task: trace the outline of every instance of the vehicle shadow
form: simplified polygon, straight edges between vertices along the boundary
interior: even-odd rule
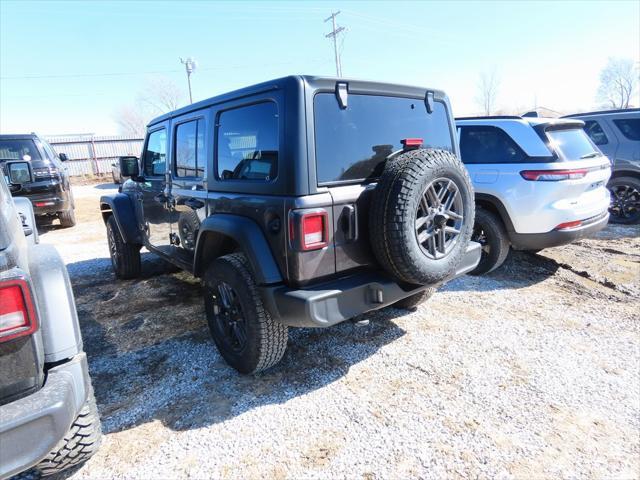
[[[541,282],[553,276],[561,266],[551,259],[534,253],[519,251],[511,251],[507,259],[501,267],[487,274],[476,276],[467,275],[456,279],[442,286],[439,290],[452,292],[465,291],[483,291],[508,290],[528,287]]]
[[[239,374],[223,361],[209,335],[204,314],[202,290],[198,281],[186,273],[166,269],[164,263],[145,256],[142,278],[121,282],[105,269],[105,259],[98,259],[69,265],[94,389],[105,433],[119,432],[157,419],[173,430],[186,430],[219,423],[261,406],[283,403],[323,387],[342,378],[351,367],[374,354],[383,346],[401,337],[405,332],[393,322],[394,318],[407,314],[406,310],[388,308],[365,315],[370,324],[363,326],[348,321],[329,329],[291,329],[288,348],[282,361],[267,372],[246,376]],[[93,270],[93,276],[82,273]]]

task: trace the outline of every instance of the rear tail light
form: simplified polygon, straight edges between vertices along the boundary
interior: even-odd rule
[[[37,318],[33,301],[28,284],[23,279],[13,279],[0,282],[0,342],[4,342],[18,337],[29,335],[37,330]]]
[[[525,180],[534,181],[558,181],[584,178],[589,170],[587,169],[573,169],[569,170],[527,170],[519,172]]]
[[[423,144],[424,142],[422,138],[406,138],[401,140],[402,145],[405,150],[411,149],[415,149],[420,148]]]
[[[59,174],[59,170],[54,167],[36,167],[38,168],[33,168],[33,172],[34,176],[38,179],[43,179],[56,178]]]
[[[573,221],[562,223],[555,227],[555,230],[563,230],[575,228],[581,226],[582,222],[581,220],[576,220],[578,221]]]
[[[304,251],[314,250],[323,248],[328,245],[328,213],[323,209],[314,209],[309,211],[299,210],[294,211],[290,217],[290,223],[289,227],[291,240],[292,244],[298,248]]]

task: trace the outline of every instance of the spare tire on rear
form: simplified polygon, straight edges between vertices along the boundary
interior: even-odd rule
[[[370,235],[373,252],[383,268],[400,281],[412,284],[432,284],[440,282],[453,275],[465,252],[471,237],[474,221],[474,197],[472,185],[465,167],[454,154],[442,150],[420,149],[402,153],[388,160],[374,193],[370,211]]]

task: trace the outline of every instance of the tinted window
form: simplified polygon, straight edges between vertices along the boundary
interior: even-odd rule
[[[270,181],[277,177],[278,169],[278,155],[279,145],[277,104],[270,102],[265,102],[222,112],[219,117],[218,123],[217,150],[217,174],[219,179],[226,180],[247,180]]]
[[[509,136],[509,135],[500,128],[488,126],[467,126],[461,127],[460,140],[460,152],[463,163],[474,164],[520,163],[528,160],[527,156]]]
[[[582,129],[563,129],[561,130],[547,130],[547,135],[553,148],[562,155],[565,160],[575,160],[592,156],[595,154],[600,154],[599,150],[594,145]]]
[[[584,129],[587,134],[596,145],[603,145],[608,144],[608,139],[606,135],[598,122],[590,120],[585,121],[585,125]]]
[[[145,175],[150,176],[165,175],[166,159],[166,155],[167,139],[166,130],[162,129],[151,133],[148,138],[147,145],[144,156],[144,167]]]
[[[175,135],[175,173],[177,177],[203,177],[206,163],[206,156],[204,146],[204,120],[200,119],[180,124],[177,126]]]
[[[630,118],[628,119],[622,119],[614,120],[614,122],[618,128],[623,134],[626,138],[632,140],[636,141],[640,141],[640,118]]]
[[[11,139],[9,140],[0,140],[0,160],[23,160],[27,161],[32,160],[38,160],[42,158],[32,139]]]
[[[315,96],[314,104],[316,163],[318,183],[326,183],[340,181],[352,181],[377,178],[382,171],[386,157],[393,152],[402,148],[401,140],[407,138],[422,138],[426,147],[436,148],[452,151],[452,143],[448,117],[444,104],[434,101],[433,114],[428,114],[423,100],[395,97],[348,94],[348,108],[341,110],[334,93],[322,93]]]

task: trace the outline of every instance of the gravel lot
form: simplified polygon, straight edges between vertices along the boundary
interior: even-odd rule
[[[366,316],[370,325],[362,326],[348,322],[327,330],[292,330],[285,359],[272,370],[254,377],[240,376],[223,362],[209,337],[205,322],[199,282],[146,253],[141,280],[119,281],[112,275],[97,197],[114,186],[75,186],[79,224],[72,229],[51,228],[41,233],[42,242],[55,244],[69,266],[105,437],[100,452],[69,478],[410,478],[640,478],[640,227],[610,227],[594,239],[533,254],[515,253],[499,271],[481,278],[463,277],[445,286],[414,313],[389,308]]]

